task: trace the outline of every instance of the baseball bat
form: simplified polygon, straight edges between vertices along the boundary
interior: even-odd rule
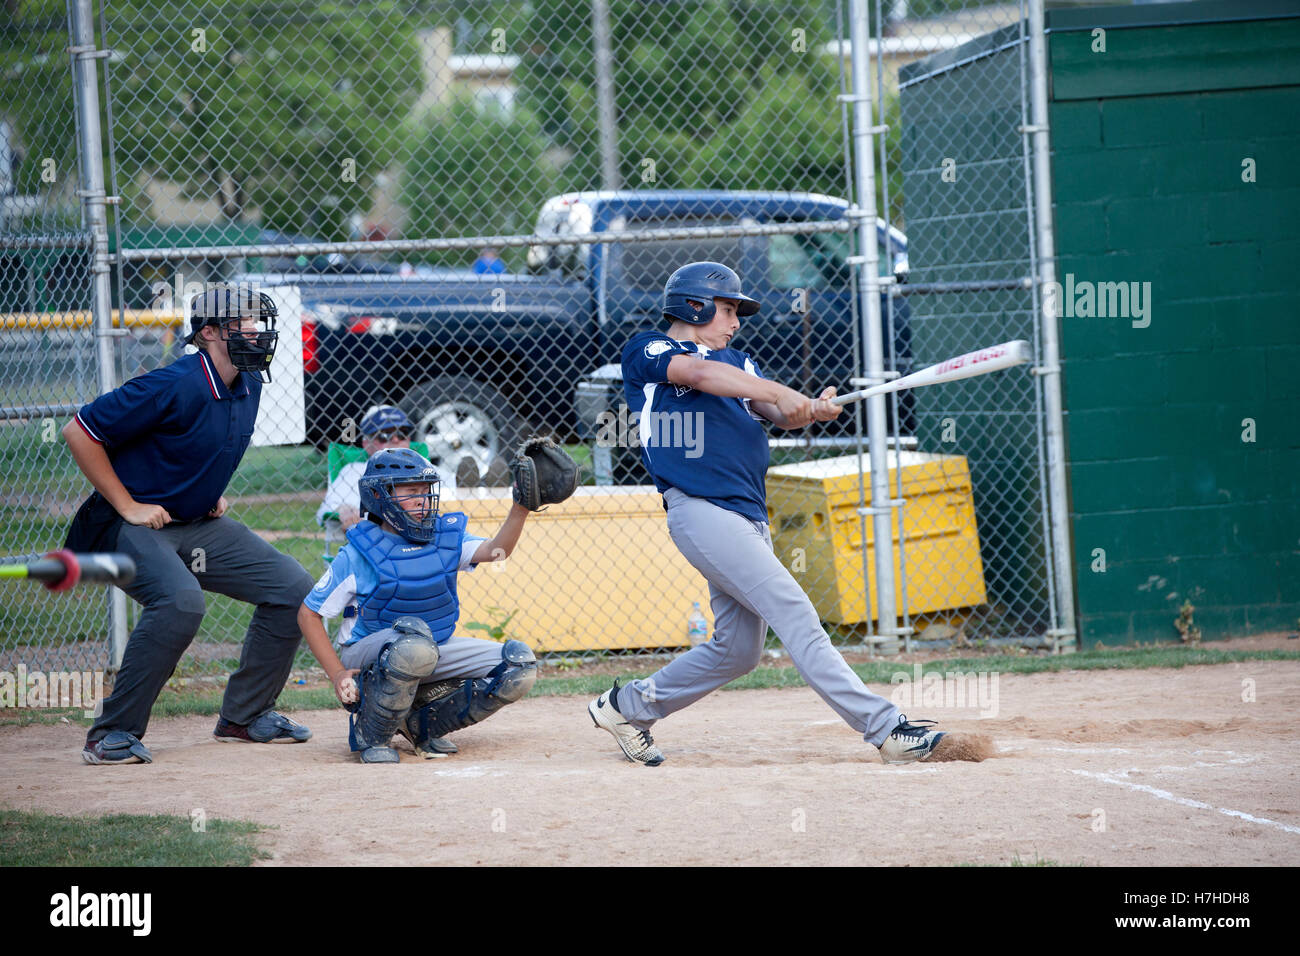
[[[1030,344],[1024,340],[1015,340],[954,357],[888,383],[833,397],[828,401],[840,406],[874,396],[912,388],[950,382],[1005,369],[1028,362],[1033,358]]]
[[[120,553],[75,553],[61,549],[34,560],[0,558],[0,581],[23,579],[41,581],[50,591],[65,591],[80,583],[107,584],[120,586],[129,584],[134,578],[137,569],[131,556]]]

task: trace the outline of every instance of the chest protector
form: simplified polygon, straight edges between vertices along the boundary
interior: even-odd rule
[[[368,520],[359,522],[347,531],[347,539],[377,571],[380,581],[374,591],[359,602],[359,616],[371,633],[391,625],[403,615],[415,615],[427,623],[437,644],[442,644],[452,635],[459,613],[456,581],[467,521],[463,512],[439,515],[437,532],[428,544],[419,544],[381,530],[380,526]]]

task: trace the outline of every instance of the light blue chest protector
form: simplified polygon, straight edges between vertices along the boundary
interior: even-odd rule
[[[360,602],[359,615],[370,633],[392,625],[400,617],[413,614],[427,623],[437,644],[442,644],[452,635],[459,613],[456,582],[467,520],[462,512],[439,515],[437,532],[429,543],[422,545],[383,531],[380,526],[368,520],[357,523],[347,533],[347,539],[377,571],[380,581],[375,590]]]

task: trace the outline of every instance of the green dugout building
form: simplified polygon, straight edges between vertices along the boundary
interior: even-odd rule
[[[1059,329],[1078,638],[1082,644],[1179,639],[1173,622],[1187,600],[1206,639],[1296,628],[1300,612],[1300,115],[1300,3],[1270,0],[1217,1],[1048,10],[1047,38]],[[1022,270],[1031,224],[1015,194],[1021,108],[1019,27],[1014,25],[905,67],[900,73],[905,200],[913,278],[969,281]],[[1007,601],[1044,575],[1039,525],[1023,506],[1032,499],[998,461],[1031,455],[1032,435],[969,451],[991,600]],[[922,364],[1002,338],[982,326],[1017,335],[1004,316],[1033,316],[1023,291],[985,292],[978,310],[960,296],[916,296],[912,301],[915,362]],[[918,430],[923,449],[935,445],[952,400],[917,392]],[[965,205],[947,202],[935,182],[946,153],[984,157],[963,166]],[[1011,415],[1031,412],[1027,401],[997,411]]]

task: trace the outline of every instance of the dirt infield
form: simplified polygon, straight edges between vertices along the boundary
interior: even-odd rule
[[[658,726],[655,737],[669,759],[659,769],[630,765],[585,713],[586,697],[531,698],[458,735],[459,756],[427,763],[405,752],[400,766],[360,766],[347,752],[342,710],[297,713],[316,733],[306,745],[219,744],[211,738],[212,717],[157,720],[147,736],[157,761],[151,766],[91,767],[80,763],[81,729],[64,724],[0,728],[0,806],[69,814],[144,812],[249,819],[271,826],[261,837],[271,865],[530,864],[793,864],[902,865],[1049,861],[1083,865],[1298,865],[1300,857],[1300,662],[1256,661],[1228,665],[998,676],[997,716],[979,720],[977,709],[921,708],[910,715],[940,718],[947,728],[992,735],[998,755],[984,762],[888,767],[807,688],[716,693]]]

